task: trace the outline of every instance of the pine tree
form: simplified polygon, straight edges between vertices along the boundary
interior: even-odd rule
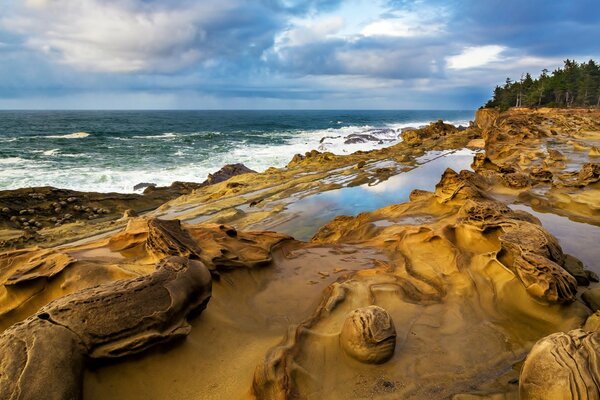
[[[503,86],[496,86],[492,98],[486,103],[486,107],[497,107],[504,110],[513,106],[548,107],[600,106],[600,65],[592,59],[585,63],[579,63],[574,60],[566,59],[562,68],[555,69],[550,75],[548,69],[543,69],[536,80],[528,73],[522,74],[520,80],[514,81],[508,76]]]

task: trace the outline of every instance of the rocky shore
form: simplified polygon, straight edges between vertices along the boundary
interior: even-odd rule
[[[439,121],[421,129],[405,130],[400,143],[383,149],[343,156],[315,151],[294,157],[286,167],[258,173],[236,166],[227,167],[202,184],[175,184],[168,188],[149,187],[140,195],[81,193],[45,188],[0,192],[0,395],[2,399],[164,399],[240,399],[535,399],[600,398],[600,287],[598,281],[600,250],[562,232],[561,225],[577,224],[593,244],[600,235],[600,111],[584,109],[513,109],[503,113],[482,108],[469,128],[458,128]],[[471,169],[446,169],[427,190],[408,188],[410,197],[379,208],[337,217],[313,231],[301,201],[358,187],[376,190],[396,178],[421,171],[430,160],[448,158],[465,147],[474,150]],[[313,236],[308,242],[294,239],[296,232]],[[548,226],[549,216],[562,221]]]

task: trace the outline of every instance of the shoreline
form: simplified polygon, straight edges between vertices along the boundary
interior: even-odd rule
[[[295,154],[315,150],[344,154],[388,146],[396,142],[401,128],[424,125],[441,118],[453,121],[468,120],[467,116],[431,112],[412,116],[410,112],[396,111],[380,117],[378,113],[320,114],[316,112],[297,115],[264,114],[267,122],[261,123],[261,114],[237,115],[192,114],[177,122],[171,114],[150,118],[135,114],[112,121],[109,115],[101,117],[54,116],[49,122],[20,119],[0,122],[0,163],[4,169],[0,176],[0,186],[5,190],[44,186],[80,191],[131,193],[142,193],[133,189],[137,184],[146,182],[169,187],[173,181],[202,182],[207,176],[227,164],[242,163],[253,170],[262,171],[270,167],[284,167]],[[61,120],[82,119],[78,125],[67,128],[62,124]]]
[[[82,392],[85,399],[145,397],[165,398],[300,398],[315,394],[336,399],[371,396],[378,398],[514,398],[557,393],[568,397],[571,389],[585,387],[574,369],[594,377],[598,370],[581,360],[597,355],[595,347],[575,346],[580,340],[595,341],[600,310],[599,255],[591,240],[600,230],[600,156],[600,111],[560,110],[510,110],[504,113],[488,109],[478,111],[473,126],[464,130],[439,122],[403,133],[402,142],[387,148],[343,156],[315,151],[294,157],[285,168],[240,174],[174,198],[140,217],[80,225],[68,224],[43,232],[48,240],[21,243],[44,246],[0,253],[3,287],[1,348],[14,334],[25,336],[25,353],[34,355],[50,336],[38,332],[57,331],[56,320],[85,340],[75,345],[65,339],[46,355],[48,360],[65,357],[84,377],[55,386],[67,393]],[[208,303],[201,304],[202,315],[192,318],[187,311],[199,306],[189,297],[171,296],[178,309],[162,308],[169,322],[159,326],[138,323],[155,312],[147,287],[121,293],[135,313],[113,313],[120,305],[104,299],[127,282],[163,279],[169,268],[194,275],[205,267],[212,277]],[[304,242],[266,228],[281,221],[297,221],[297,229],[307,229],[316,215],[332,213],[355,199],[367,202],[389,189],[389,197],[370,208],[357,201],[354,215],[339,215],[325,223]],[[394,323],[378,343],[356,341],[348,337],[366,337],[361,328],[378,332],[379,317]],[[451,167],[451,153],[470,146],[484,148],[474,152],[468,169],[463,160]],[[92,236],[103,228],[112,231],[101,238],[51,247],[55,243]],[[41,371],[31,362],[26,371],[54,383],[53,369]],[[188,339],[167,347],[154,344],[187,335]],[[92,298],[107,305],[100,312],[87,305]],[[77,322],[90,316],[99,322],[94,327]],[[548,368],[554,371],[555,382],[538,372]],[[352,325],[351,315],[362,315],[364,325]],[[419,161],[444,151],[434,164]],[[586,220],[586,229],[569,221]],[[547,354],[561,354],[558,362]],[[123,335],[122,325],[133,327]],[[561,362],[573,356],[573,364]]]

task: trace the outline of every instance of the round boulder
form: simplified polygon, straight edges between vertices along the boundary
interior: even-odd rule
[[[358,361],[365,363],[378,364],[388,361],[394,354],[396,343],[396,330],[392,319],[388,312],[382,308],[377,306],[367,306],[369,307],[359,308],[351,312],[347,317],[343,325],[340,335],[340,344],[345,353]]]

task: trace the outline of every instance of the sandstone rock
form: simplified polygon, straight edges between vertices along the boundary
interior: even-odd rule
[[[139,214],[135,211],[131,209],[128,209],[124,211],[122,219],[123,218],[128,218],[137,217],[138,215]]]
[[[44,279],[51,278],[76,261],[72,256],[52,249],[46,249],[30,250],[17,250],[4,253],[0,253],[0,284],[8,286],[13,286],[17,285],[38,279]]]
[[[514,172],[516,173],[510,173],[502,175],[502,179],[504,183],[508,186],[512,188],[523,188],[531,186],[531,181],[526,174],[522,173]]]
[[[159,343],[187,335],[191,328],[186,319],[204,309],[211,295],[211,275],[201,262],[177,257],[169,257],[158,263],[156,272],[150,275],[85,289],[56,300],[39,310],[37,314],[6,330],[0,337],[0,366],[3,372],[0,376],[0,399],[81,399],[83,363],[86,358],[115,358],[140,352]]]
[[[537,342],[527,357],[522,368],[519,381],[520,398],[524,400],[573,399],[600,399],[600,391],[600,332],[588,332],[579,329],[564,333],[560,332],[548,336]]]
[[[561,161],[566,160],[566,158],[560,151],[553,149],[549,149],[548,152],[548,156],[551,160],[556,161]]]
[[[600,163],[585,163],[581,169],[578,176],[580,182],[585,185],[593,183],[600,181]]]
[[[350,313],[344,323],[340,335],[340,344],[342,348],[348,355],[357,360],[364,363],[379,364],[388,361],[394,354],[396,343],[396,331],[390,315],[383,308],[376,306],[370,306],[357,309]]]
[[[491,128],[496,120],[500,114],[499,110],[488,108],[484,108],[476,110],[475,121],[475,125],[480,129],[486,129]]]
[[[484,198],[486,197],[477,187],[475,183],[471,180],[472,176],[466,171],[461,171],[461,175],[450,169],[446,169],[440,181],[436,186],[435,192],[435,196],[443,203],[449,202],[453,200],[462,201],[469,199]]]
[[[590,332],[596,332],[600,331],[600,311],[596,311],[596,312],[588,317],[582,329],[585,331]]]
[[[542,168],[534,168],[530,173],[530,177],[535,180],[543,182],[552,182],[553,177],[553,173],[550,171],[546,169]]]
[[[485,147],[485,140],[483,139],[472,139],[474,140],[470,140],[466,146],[467,148],[476,149],[484,149]]]
[[[148,227],[148,234],[145,245],[148,252],[158,258],[166,256],[182,256],[182,257],[199,259],[202,251],[198,245],[192,238],[187,231],[182,228],[180,220],[171,220],[151,219],[147,221]]]
[[[532,253],[524,253],[514,261],[514,266],[520,279],[526,288],[528,293],[534,297],[552,303],[569,303],[574,301],[577,291],[577,281],[559,265],[542,256]]]
[[[583,292],[583,293],[581,297],[585,304],[594,312],[600,310],[600,288],[593,288]]]

